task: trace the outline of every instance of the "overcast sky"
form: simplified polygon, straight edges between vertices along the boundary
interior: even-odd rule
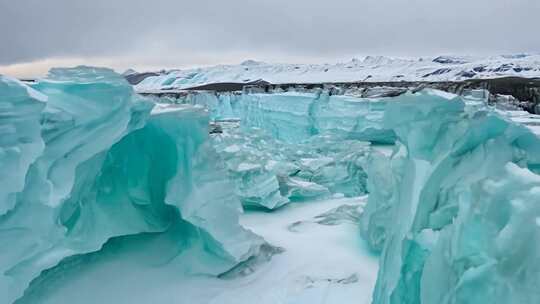
[[[109,66],[121,71],[129,67],[143,70],[229,63],[252,59],[274,62],[318,62],[346,60],[354,56],[371,55],[385,55],[402,57],[444,54],[490,55],[523,52],[540,53],[540,0],[273,0],[18,0],[0,0],[0,72],[17,76],[32,76],[42,74],[51,66],[71,66],[80,64]]]

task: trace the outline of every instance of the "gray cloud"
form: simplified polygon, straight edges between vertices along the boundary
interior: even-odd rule
[[[201,61],[216,62],[239,55],[254,58],[266,57],[278,61],[291,57],[327,58],[360,54],[379,54],[401,56],[425,55],[438,53],[491,54],[518,52],[536,52],[540,50],[540,42],[537,31],[540,26],[540,0],[342,0],[324,1],[302,0],[231,0],[227,1],[193,0],[156,0],[94,0],[90,1],[68,0],[0,0],[0,66],[50,58],[93,57],[124,58],[124,61],[135,60],[134,65],[147,63],[169,65]]]

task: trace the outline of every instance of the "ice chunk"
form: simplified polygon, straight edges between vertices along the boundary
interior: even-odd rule
[[[275,170],[269,169],[268,165],[274,162],[274,158],[279,160],[279,155],[272,155],[272,150],[268,148],[277,148],[272,141],[272,139],[257,131],[246,133],[241,132],[236,123],[222,123],[222,133],[214,134],[212,138],[215,147],[225,161],[229,172],[229,176],[235,183],[235,192],[240,199],[244,207],[253,208],[276,209],[289,202],[289,199],[281,194],[278,176]],[[289,174],[284,171],[283,174]]]
[[[205,273],[215,275],[226,271],[257,253],[264,241],[238,224],[239,203],[225,174],[225,169],[220,159],[208,142],[208,113],[201,107],[184,106],[151,112],[153,104],[136,95],[122,77],[107,69],[79,67],[72,69],[53,69],[47,78],[34,85],[35,92],[25,85],[6,78],[0,79],[0,104],[3,115],[0,121],[6,133],[1,140],[0,163],[11,161],[18,162],[13,171],[6,171],[0,178],[13,181],[14,187],[2,188],[0,204],[5,210],[15,207],[0,218],[0,238],[3,250],[0,254],[0,303],[11,303],[22,296],[29,284],[45,270],[53,268],[66,258],[100,250],[109,239],[150,232],[158,239],[167,241],[160,253],[167,257],[167,264],[187,273]],[[48,288],[45,277],[32,283],[32,295],[36,290]],[[14,154],[3,153],[4,148],[18,152]]]
[[[294,200],[304,200],[300,196],[306,194],[309,199],[322,198],[334,193],[340,193],[346,196],[356,196],[364,194],[367,176],[362,168],[362,159],[367,155],[368,145],[359,141],[389,144],[395,141],[394,131],[382,128],[383,114],[387,101],[382,99],[372,99],[330,95],[327,90],[314,93],[301,93],[293,92],[274,94],[253,94],[246,91],[242,93],[223,93],[195,92],[175,95],[177,99],[159,98],[155,100],[162,103],[196,104],[208,108],[214,122],[212,132],[216,148],[225,159],[229,170],[229,176],[236,182],[236,192],[245,207],[260,207],[273,210],[285,204],[294,196]]]
[[[337,137],[319,135],[297,144],[284,142],[274,138],[264,130],[253,128],[239,128],[238,123],[219,122],[221,132],[212,135],[215,147],[225,160],[229,171],[229,175],[236,185],[236,192],[245,207],[252,207],[270,209],[275,209],[287,203],[291,200],[299,201],[325,198],[334,193],[339,193],[351,197],[366,194],[366,181],[367,177],[362,167],[362,163],[370,148],[369,144],[353,140],[347,140]]]
[[[325,187],[321,185],[311,182],[303,180],[296,178],[289,178],[286,182],[284,187],[288,197],[294,201],[300,201],[307,200],[315,198],[325,198],[330,196],[330,191]]]
[[[335,135],[318,135],[296,146],[304,152],[296,157],[304,156],[307,158],[300,158],[298,163],[299,171],[295,176],[321,185],[329,189],[331,193],[341,193],[348,197],[358,196],[367,193],[366,186],[367,176],[363,168],[363,163],[372,147],[367,143],[354,140],[344,139]]]
[[[304,140],[317,133],[313,126],[313,119],[310,115],[310,111],[314,104],[314,100],[318,97],[314,94],[286,93],[280,94],[244,94],[242,101],[243,108],[241,114],[242,126],[251,128],[255,127],[260,128],[271,134],[273,138],[287,142],[295,143]]]
[[[398,137],[398,144],[392,156],[374,155],[371,159],[372,164],[368,166],[370,198],[362,220],[362,231],[374,249],[382,249],[379,274],[372,303],[536,303],[540,301],[538,286],[540,271],[538,264],[540,232],[535,220],[540,214],[540,171],[540,140],[525,127],[506,120],[490,110],[471,109],[459,98],[430,91],[400,96],[385,112],[384,126],[393,129]]]
[[[210,111],[210,120],[229,120],[238,119],[241,117],[242,105],[242,94],[239,92],[228,92],[216,93],[208,91],[194,91],[183,94],[172,94],[168,96],[166,95],[158,98],[154,97],[157,103],[162,103],[181,104],[200,105],[205,107]]]
[[[312,93],[286,92],[282,93],[266,94],[243,92],[222,93],[202,92],[193,92],[178,94],[173,94],[169,97],[156,98],[156,102],[165,103],[202,105],[209,109],[211,119],[216,121],[231,120],[241,120],[241,125],[247,129],[254,128],[263,129],[275,139],[290,143],[298,143],[306,140],[315,135],[324,134],[343,138],[387,144],[392,144],[395,140],[395,135],[392,130],[382,129],[382,120],[385,107],[390,99],[384,98],[364,98],[342,95],[331,95],[329,91],[320,90]]]
[[[44,145],[41,135],[40,119],[47,97],[11,78],[0,75],[0,166],[1,170],[0,175],[0,217],[14,208],[16,203],[16,193],[23,190],[27,170],[30,166],[41,153]]]
[[[243,109],[241,113],[243,126],[260,128],[266,130],[275,138],[288,142],[296,143],[307,140],[313,135],[328,134],[344,138],[381,143],[392,143],[396,140],[393,131],[382,128],[382,117],[387,102],[383,99],[370,99],[339,95],[330,95],[325,90],[317,93],[301,93],[291,92],[276,94],[244,94],[242,98]]]
[[[61,260],[70,255],[98,249],[112,234],[104,234],[96,233],[102,240],[90,237],[86,239],[70,238],[69,228],[70,220],[84,222],[86,218],[74,209],[71,217],[65,215],[69,200],[77,201],[81,189],[84,181],[90,183],[92,177],[97,175],[106,150],[134,128],[139,126],[138,122],[149,112],[151,105],[133,98],[131,89],[119,75],[114,78],[112,70],[81,69],[53,70],[49,79],[42,81],[35,85],[35,89],[47,96],[46,106],[39,118],[42,126],[38,126],[39,140],[45,143],[44,149],[26,171],[24,167],[8,173],[10,177],[20,175],[26,176],[25,186],[16,195],[17,208],[0,219],[0,237],[5,245],[5,249],[0,260],[0,293],[3,302],[9,303],[20,296],[30,281],[43,270],[54,266]],[[30,90],[24,84],[19,84],[18,90]],[[107,227],[96,226],[92,229],[107,231]],[[6,91],[1,91],[3,101]],[[93,218],[87,218],[90,226]],[[75,178],[81,176],[81,183]]]

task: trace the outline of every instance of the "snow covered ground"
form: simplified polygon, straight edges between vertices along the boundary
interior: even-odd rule
[[[245,283],[254,285],[249,288],[232,290],[217,297],[214,303],[245,303],[237,299],[244,297],[247,301],[254,293],[259,295],[259,304],[284,303],[292,304],[307,303],[313,304],[334,303],[346,304],[350,303],[365,304],[370,303],[372,290],[376,279],[378,266],[377,258],[371,255],[364,242],[360,237],[357,226],[346,218],[333,223],[331,218],[340,218],[341,212],[335,212],[335,208],[346,206],[362,208],[368,197],[347,198],[292,204],[272,213],[249,212],[240,220],[244,225],[263,237],[273,245],[285,248],[285,253],[274,256],[273,260]]]
[[[153,252],[159,251],[158,242],[147,240],[115,246],[108,246],[101,252],[61,270],[58,277],[48,281],[48,288],[26,297],[19,303],[36,303],[51,304],[55,303],[102,304],[144,303],[163,304],[167,303],[212,304],[298,304],[302,303],[317,304],[369,304],[376,279],[379,261],[369,251],[360,236],[357,225],[353,223],[365,204],[368,197],[354,198],[336,198],[328,200],[290,204],[274,212],[248,211],[241,218],[241,223],[266,239],[271,245],[281,247],[284,251],[273,256],[270,261],[256,266],[253,273],[243,277],[217,278],[198,276],[184,277],[173,267],[159,267],[166,261],[147,260],[149,256],[156,256]]]
[[[135,87],[138,92],[146,92],[167,89],[182,89],[210,83],[229,82],[249,82],[261,79],[273,83],[310,83],[333,82],[376,81],[445,81],[494,78],[510,76],[529,77],[540,77],[540,55],[517,54],[487,57],[461,56],[448,56],[413,58],[393,58],[381,56],[368,56],[362,59],[353,59],[347,62],[328,64],[273,64],[249,60],[237,65],[223,65],[201,68],[181,70],[175,70],[155,76],[148,77]]]

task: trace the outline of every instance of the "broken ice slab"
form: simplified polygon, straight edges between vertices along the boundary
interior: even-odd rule
[[[201,105],[209,109],[211,120],[218,121],[240,119],[242,127],[263,129],[275,139],[291,143],[299,143],[319,134],[329,134],[345,138],[387,144],[395,142],[395,134],[390,130],[383,129],[381,123],[386,103],[392,99],[384,98],[366,98],[344,95],[331,95],[329,91],[320,90],[313,92],[288,92],[268,94],[243,92],[227,92],[219,93],[199,91],[183,93],[173,97],[154,97],[157,103],[167,103]]]
[[[538,220],[540,216],[540,139],[524,126],[517,124],[489,109],[472,108],[460,98],[434,91],[424,91],[419,93],[403,95],[385,111],[384,126],[393,129],[398,137],[398,144],[390,157],[380,154],[372,157],[366,169],[370,178],[368,184],[370,192],[369,201],[362,217],[362,233],[375,249],[382,249],[380,267],[372,302],[378,304],[409,303],[538,303],[540,299],[538,284],[540,273],[538,258],[540,254]]]
[[[150,113],[154,104],[136,95],[122,77],[111,70],[81,67],[72,69],[53,69],[47,79],[39,80],[32,88],[2,76],[0,85],[0,109],[7,136],[1,139],[0,163],[19,159],[18,166],[0,178],[13,181],[14,185],[1,193],[0,204],[8,214],[0,217],[0,239],[3,249],[0,255],[0,303],[11,303],[25,294],[26,287],[45,270],[53,268],[67,258],[97,251],[111,238],[146,233],[165,234],[170,241],[161,253],[169,257],[168,266],[189,265],[180,271],[218,275],[257,253],[263,240],[237,224],[240,205],[226,177],[222,162],[208,142],[208,113],[201,107],[161,108]],[[46,278],[35,280],[32,289],[47,288]],[[18,122],[25,122],[24,129]],[[14,136],[13,130],[22,136]]]
[[[242,99],[242,125],[248,127],[256,127],[266,130],[275,138],[286,142],[297,143],[308,139],[312,136],[320,134],[329,134],[346,138],[381,143],[394,143],[395,137],[392,131],[382,128],[381,123],[386,103],[385,99],[376,99],[362,98],[340,95],[329,95],[327,91],[321,91],[316,93],[304,93],[290,92],[275,94],[243,94]]]
[[[0,175],[0,216],[4,215],[16,206],[16,194],[23,190],[27,171],[30,166],[43,151],[44,145],[41,135],[41,128],[40,123],[41,113],[47,101],[47,97],[14,79],[0,75],[0,166],[1,170]]]
[[[245,207],[252,208],[276,209],[291,201],[301,201],[326,198],[335,193],[341,193],[347,196],[355,196],[366,194],[366,175],[362,168],[362,160],[367,154],[370,148],[369,144],[351,140],[344,140],[338,137],[328,136],[316,136],[306,141],[296,144],[284,142],[274,138],[264,130],[252,128],[240,128],[238,123],[224,122],[215,122],[221,126],[222,133],[212,134],[213,143],[217,150],[223,158],[229,170],[229,175],[236,185],[236,192]]]

